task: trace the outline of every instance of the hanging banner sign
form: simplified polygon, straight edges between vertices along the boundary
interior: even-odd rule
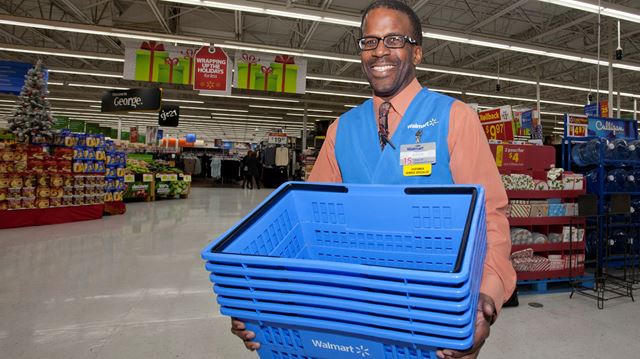
[[[177,127],[179,123],[179,116],[180,110],[179,106],[167,105],[163,105],[159,113],[158,122],[158,126],[171,127]]]
[[[202,47],[195,53],[195,63],[193,89],[202,91],[208,93],[227,95],[231,94],[231,85],[232,81],[230,61],[226,53],[221,48],[215,47]]]
[[[589,121],[587,117],[582,115],[565,114],[565,136],[576,137],[588,137],[588,125]]]
[[[158,88],[139,88],[141,89],[118,90],[105,91],[102,96],[101,112],[119,112],[142,111],[158,111],[161,105],[162,91]]]
[[[609,117],[609,111],[608,100],[604,100],[606,101],[601,101],[598,105],[597,103],[585,105],[584,110],[585,115],[589,117],[602,117],[606,118]]]
[[[500,107],[479,112],[479,117],[488,139],[495,140],[510,141],[514,139],[514,128],[513,113],[510,105]]]
[[[153,41],[142,41],[138,42],[127,42],[125,50],[124,79],[149,82],[191,85],[193,78],[195,49],[190,47],[174,46],[172,44]]]
[[[263,53],[257,54],[240,51],[237,51],[235,59],[235,72],[234,87],[241,89],[246,89],[290,93],[295,93],[304,94],[306,90],[306,84],[307,62],[304,58],[285,55],[275,55]]]
[[[25,77],[30,69],[34,68],[33,64],[21,62],[9,61],[0,61],[0,93],[5,93],[19,95],[25,83]],[[43,68],[45,82],[48,82],[48,71]]]

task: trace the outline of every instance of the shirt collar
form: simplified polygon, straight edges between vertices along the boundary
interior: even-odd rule
[[[390,111],[394,111],[395,112],[402,117],[406,111],[413,99],[419,92],[422,88],[416,78],[414,78],[413,81],[397,94],[389,101],[391,103],[391,107]],[[379,97],[374,95],[373,97],[375,113],[377,118],[378,110],[380,106],[384,101],[383,99]]]

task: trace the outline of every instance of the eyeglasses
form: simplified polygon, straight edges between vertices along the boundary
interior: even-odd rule
[[[379,37],[371,36],[363,37],[357,40],[357,44],[361,51],[366,51],[373,50],[377,48],[381,39],[385,47],[390,48],[403,48],[407,42],[412,45],[416,45],[417,41],[412,38],[408,36],[400,35],[388,35],[384,37]]]

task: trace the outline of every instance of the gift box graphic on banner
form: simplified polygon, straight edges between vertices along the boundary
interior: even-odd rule
[[[284,55],[278,55],[270,65],[273,70],[273,75],[277,78],[276,87],[276,91],[281,92],[296,93],[296,89],[298,73],[298,66],[294,64],[294,59],[292,56]]]
[[[195,51],[192,49],[188,49],[185,51],[181,51],[182,57],[180,61],[184,68],[188,68],[188,71],[184,71],[183,77],[182,84],[189,84],[189,85],[193,83],[194,59],[195,55]]]
[[[184,71],[185,69],[180,62],[180,59],[176,58],[166,58],[163,64],[159,65],[159,69],[158,82],[169,83],[182,83]]]
[[[165,63],[165,59],[169,57],[169,54],[162,43],[158,43],[154,41],[146,41],[141,44],[140,48],[136,51],[136,55],[135,59],[136,63],[135,70],[135,80],[143,81],[156,82],[158,81],[158,70],[160,65]]]
[[[245,89],[254,89],[256,85],[256,77],[261,71],[261,65],[257,63],[261,60],[260,59],[251,54],[243,53],[241,57],[243,62],[238,63],[238,82],[238,88]]]
[[[253,89],[257,90],[270,91],[276,91],[277,87],[277,78],[273,74],[273,70],[271,67],[261,66],[260,72],[256,74],[255,81],[255,85]]]

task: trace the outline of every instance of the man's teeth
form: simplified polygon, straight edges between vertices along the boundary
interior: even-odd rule
[[[372,68],[376,71],[385,71],[389,70],[393,68],[394,67],[390,65],[386,65],[384,66],[375,66]]]

